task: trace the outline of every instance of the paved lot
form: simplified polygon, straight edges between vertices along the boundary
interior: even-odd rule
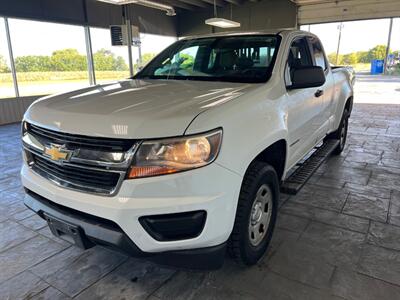
[[[355,100],[359,103],[371,103],[400,104],[400,76],[384,76],[378,75],[374,76],[358,74],[355,87],[356,92],[355,96]]]
[[[356,104],[351,118],[349,144],[342,156],[330,158],[317,172],[301,192],[295,197],[282,196],[279,221],[269,252],[259,265],[249,269],[241,269],[228,259],[221,270],[213,272],[197,272],[179,271],[138,260],[98,247],[83,251],[52,237],[45,223],[22,205],[23,194],[18,176],[21,161],[19,135],[19,127],[15,125],[0,126],[0,299],[137,299],[287,299],[400,299],[400,105],[386,103],[381,95],[373,98],[382,104]]]

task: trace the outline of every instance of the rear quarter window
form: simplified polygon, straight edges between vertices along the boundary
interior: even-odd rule
[[[315,65],[318,66],[322,67],[325,71],[327,68],[327,63],[324,52],[321,42],[317,38],[313,37],[308,37],[309,40],[311,45],[312,54],[314,58],[315,61]]]

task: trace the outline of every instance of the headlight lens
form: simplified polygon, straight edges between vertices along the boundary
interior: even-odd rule
[[[204,134],[167,139],[148,141],[142,143],[137,151],[128,175],[129,179],[155,176],[174,173],[197,168],[207,165],[214,161],[218,154],[221,145],[222,137],[222,129],[217,130]]]
[[[21,127],[22,136],[24,136],[28,130],[28,123],[25,121],[23,121]]]

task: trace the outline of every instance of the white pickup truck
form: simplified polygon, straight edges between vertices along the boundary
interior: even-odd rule
[[[264,254],[271,239],[276,220],[280,191],[290,179],[294,167],[318,145],[329,144],[332,151],[338,155],[343,149],[346,141],[348,121],[352,108],[353,90],[346,68],[331,68],[318,38],[311,33],[294,30],[216,34],[179,40],[162,52],[132,79],[100,85],[39,99],[26,112],[22,125],[22,136],[25,161],[21,173],[26,193],[25,204],[46,220],[55,235],[86,249],[96,244],[111,247],[161,263],[192,268],[216,268],[222,265],[226,250],[241,264],[250,265],[257,263]]]

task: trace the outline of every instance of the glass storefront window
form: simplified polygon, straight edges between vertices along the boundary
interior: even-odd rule
[[[377,59],[383,60],[385,58],[387,42],[389,31],[389,24],[390,20],[387,18],[385,19],[378,19],[355,21],[349,21],[341,23],[333,23],[306,25],[301,26],[302,30],[310,31],[315,34],[321,39],[329,60],[331,64],[346,65],[351,65],[356,72],[367,73],[371,70],[371,61]],[[392,43],[391,50],[397,50],[396,45]],[[341,33],[340,46],[339,43],[339,34],[341,28]],[[339,54],[337,58],[338,44],[339,46]],[[366,31],[368,34],[368,38],[365,38]],[[392,28],[395,30],[395,26]]]
[[[392,75],[400,76],[400,18],[395,18],[393,21],[393,26],[391,44],[391,52],[388,61],[389,74]]]
[[[163,36],[151,34],[140,34],[141,44],[142,62],[142,66],[146,65],[152,58],[177,40],[176,37],[167,36]],[[139,65],[138,60],[138,50],[134,46],[133,53],[135,65],[135,71]]]
[[[88,72],[85,42],[84,28],[79,26],[15,19],[9,19],[10,31],[19,90],[21,96],[43,95],[57,93],[89,86]]]
[[[0,99],[5,98],[15,97],[15,93],[12,76],[10,68],[9,55],[7,43],[4,19],[0,17]]]
[[[111,46],[111,38],[109,29],[95,28],[90,28],[92,46],[94,65],[95,71],[96,83],[101,83],[116,80],[125,79],[129,77],[129,72],[128,51],[127,46]]]
[[[111,41],[109,29],[95,28],[90,28],[94,63],[96,79],[96,83],[102,83],[115,80],[125,79],[129,77],[129,67],[128,50],[126,46],[111,46]],[[149,34],[140,34],[141,43],[142,61],[141,66],[146,64],[157,54],[176,41],[175,37],[162,36]],[[140,67],[139,60],[139,51],[137,47],[132,47],[132,55],[134,71],[135,74]]]

